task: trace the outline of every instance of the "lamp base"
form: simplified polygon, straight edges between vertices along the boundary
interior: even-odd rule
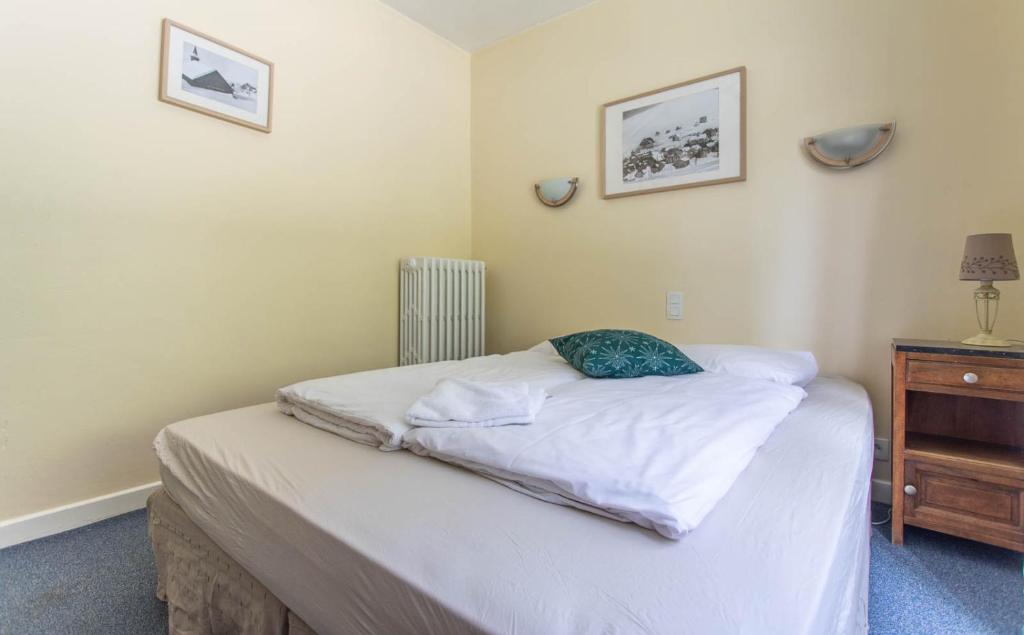
[[[992,335],[984,333],[979,333],[978,335],[962,340],[961,343],[970,345],[992,347],[1006,347],[1013,346],[1011,342],[1001,338],[993,337]]]

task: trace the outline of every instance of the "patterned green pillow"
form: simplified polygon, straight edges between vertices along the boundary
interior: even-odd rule
[[[550,341],[559,354],[572,366],[589,377],[602,378],[629,378],[653,375],[669,376],[703,372],[702,368],[670,343],[639,331],[602,329],[577,333],[551,339]]]

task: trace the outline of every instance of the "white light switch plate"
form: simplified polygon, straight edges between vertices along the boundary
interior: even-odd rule
[[[683,317],[683,296],[682,292],[675,291],[671,291],[666,293],[666,318],[670,320],[681,320]]]

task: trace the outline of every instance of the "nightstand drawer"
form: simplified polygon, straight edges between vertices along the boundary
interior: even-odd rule
[[[907,383],[918,385],[922,384],[943,386],[961,389],[995,390],[1024,393],[1024,369],[982,364],[972,364],[968,362],[947,362],[910,359],[907,368]]]
[[[1024,547],[1024,519],[1021,514],[1024,501],[1024,483],[1017,479],[965,468],[962,464],[954,468],[941,461],[934,462],[908,459],[905,464],[904,523],[1020,550]]]

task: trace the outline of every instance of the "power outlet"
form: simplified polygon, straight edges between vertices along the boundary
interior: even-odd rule
[[[874,459],[877,461],[881,461],[886,462],[890,461],[890,439],[876,438],[874,441]]]

